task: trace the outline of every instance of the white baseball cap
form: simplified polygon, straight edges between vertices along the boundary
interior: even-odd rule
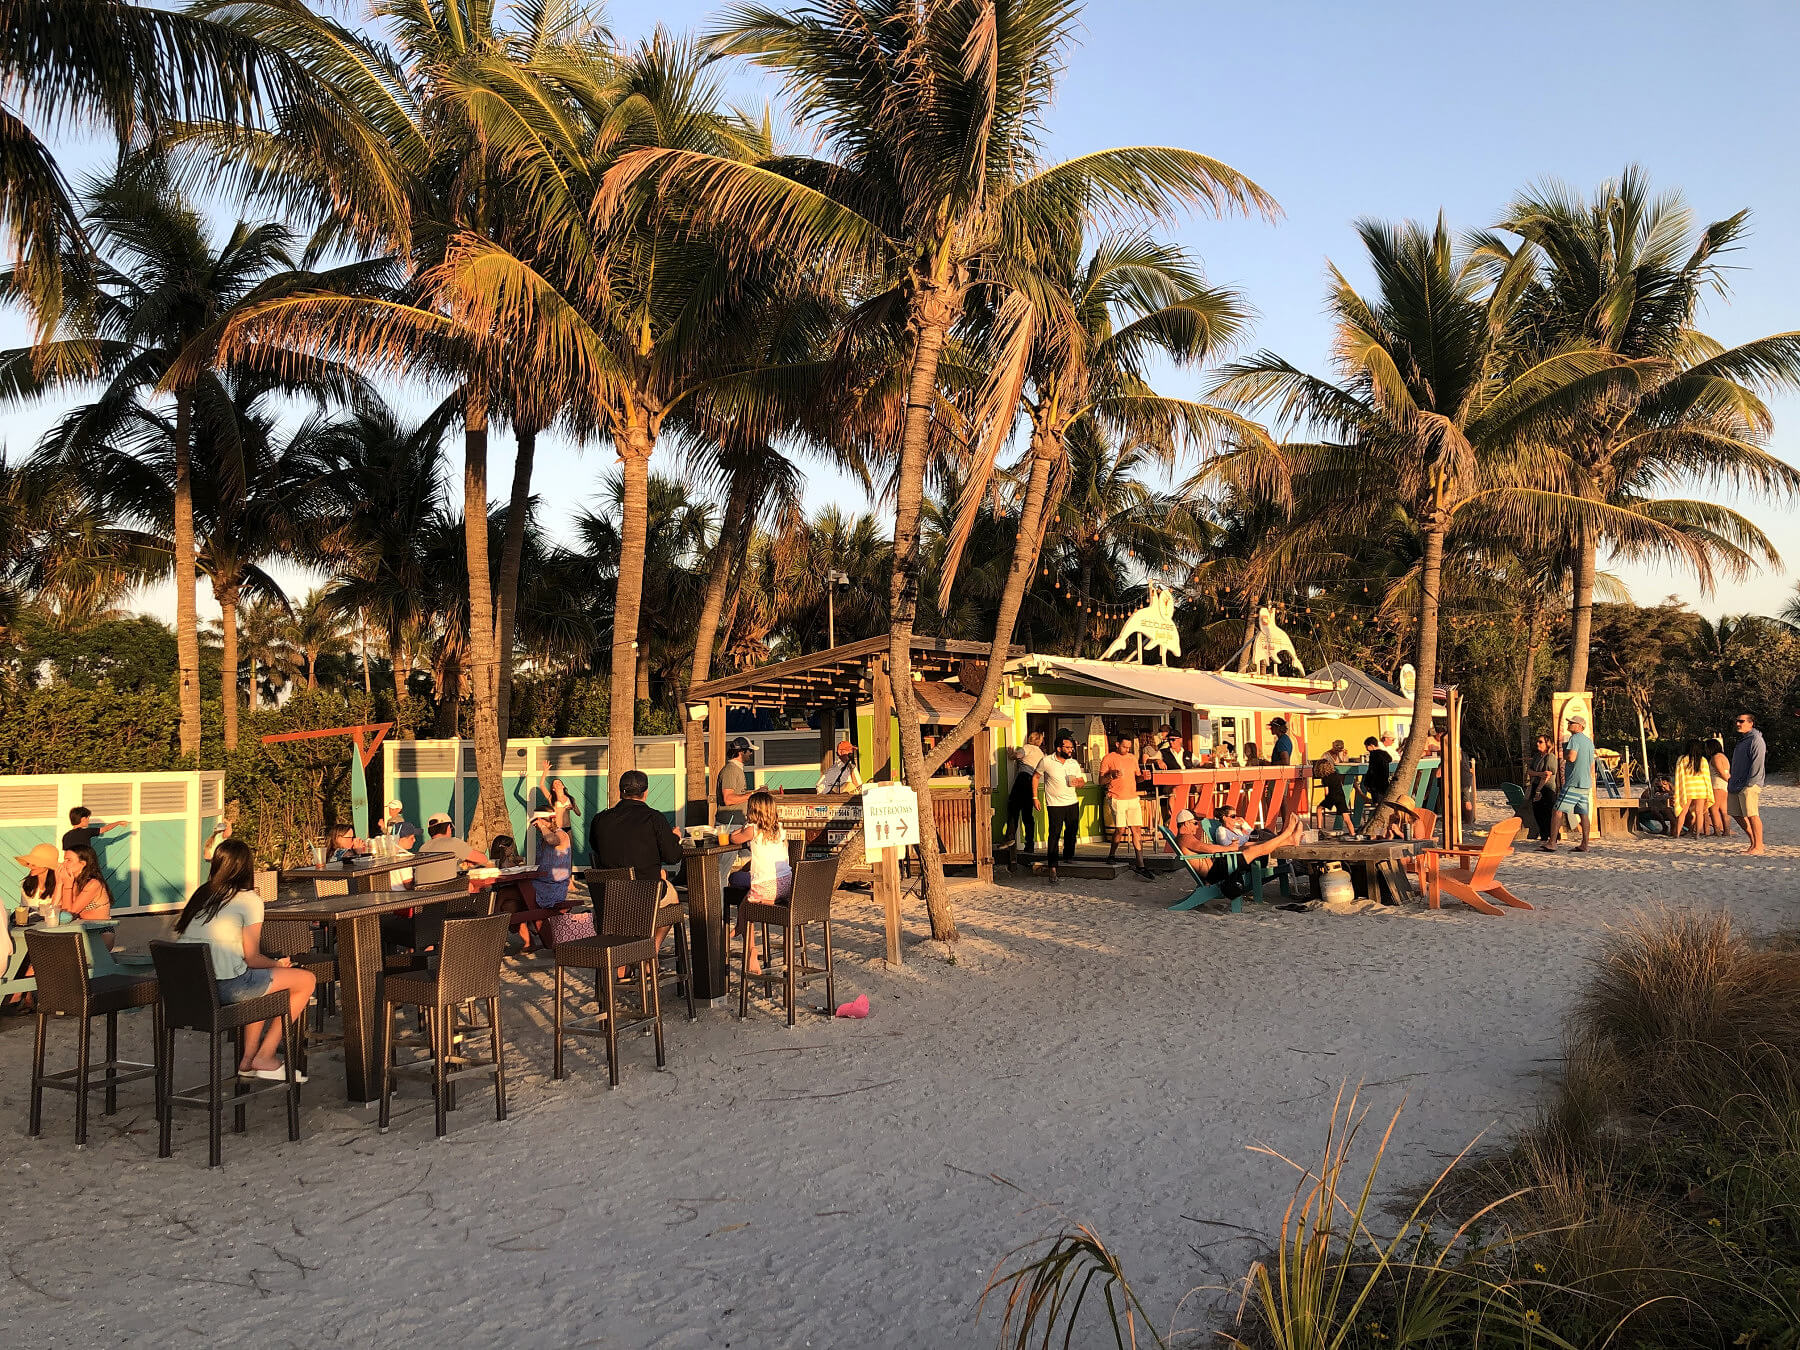
[[[386,804],[386,809],[391,810],[404,810],[404,803],[399,799],[391,799]]]
[[[1196,818],[1194,814],[1191,810],[1183,809],[1176,817],[1177,823],[1194,821]]]

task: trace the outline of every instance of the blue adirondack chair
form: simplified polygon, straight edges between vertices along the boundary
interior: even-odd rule
[[[1217,883],[1208,881],[1197,868],[1193,859],[1183,853],[1173,832],[1166,823],[1158,826],[1166,841],[1180,860],[1195,888],[1189,896],[1168,907],[1172,910],[1193,910],[1213,899],[1224,897],[1224,892]],[[1263,897],[1263,887],[1271,872],[1261,859],[1249,864],[1249,892],[1260,903]],[[1217,842],[1215,821],[1210,818],[1202,818],[1201,826],[1210,842]],[[1230,898],[1230,912],[1243,913],[1244,894]],[[1217,853],[1207,857],[1223,862],[1238,856],[1234,853]],[[1287,883],[1283,880],[1283,893],[1287,894]]]

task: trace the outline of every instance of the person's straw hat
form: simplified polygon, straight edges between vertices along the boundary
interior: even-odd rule
[[[29,868],[55,868],[61,861],[61,854],[53,844],[41,843],[33,846],[27,855],[21,856],[15,855],[15,861]]]

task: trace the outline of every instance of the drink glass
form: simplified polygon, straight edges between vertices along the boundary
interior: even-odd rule
[[[316,868],[323,868],[325,861],[325,847],[320,844],[311,844],[309,848],[312,864]]]

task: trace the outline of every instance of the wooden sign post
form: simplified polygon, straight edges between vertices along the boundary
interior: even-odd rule
[[[878,860],[876,867],[876,886],[883,903],[887,962],[896,965],[901,963],[899,894],[900,889],[899,858],[905,848],[919,838],[919,807],[917,794],[908,786],[890,782],[870,784],[863,789],[863,825],[865,854]]]

